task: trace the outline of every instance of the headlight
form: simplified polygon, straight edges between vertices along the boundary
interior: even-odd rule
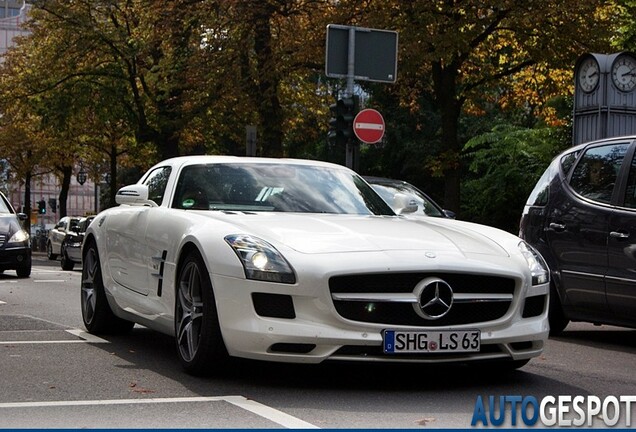
[[[295,274],[291,266],[280,253],[271,245],[265,241],[248,235],[230,235],[225,237],[226,242],[231,246],[243,264],[245,274],[248,279],[292,284],[296,282]]]
[[[522,241],[518,245],[530,269],[532,276],[532,285],[544,284],[549,282],[549,269],[543,258],[533,247]]]
[[[25,242],[29,239],[29,235],[27,232],[23,230],[19,230],[9,239],[8,243],[21,243]]]

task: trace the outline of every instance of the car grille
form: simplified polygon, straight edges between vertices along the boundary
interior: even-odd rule
[[[481,323],[496,320],[504,316],[510,308],[515,288],[515,280],[510,278],[482,275],[447,273],[382,273],[378,274],[349,275],[332,277],[329,282],[330,291],[334,305],[339,315],[347,319],[360,322],[393,325],[435,327]],[[427,319],[418,314],[415,309],[419,307],[418,299],[414,294],[414,289],[419,282],[431,276],[444,280],[453,290],[454,302],[448,313],[439,319]],[[405,300],[410,294],[411,300]]]
[[[0,235],[0,247],[3,246],[6,241],[6,236],[4,235]]]

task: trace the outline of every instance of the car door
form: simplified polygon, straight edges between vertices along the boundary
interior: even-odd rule
[[[143,206],[121,206],[119,213],[108,216],[107,227],[108,249],[110,254],[108,258],[112,277],[117,283],[139,294],[148,295],[154,284],[149,281],[149,271],[153,264],[153,260],[148,248],[147,232],[149,220],[152,219],[152,214],[159,211],[159,207]],[[153,170],[142,182],[149,187],[149,199],[155,202],[158,206],[162,204],[165,188],[170,171],[170,167],[164,167]]]
[[[61,252],[61,245],[65,236],[68,225],[70,219],[67,217],[63,217],[53,229],[51,233],[51,242],[53,253],[59,255]]]
[[[556,259],[562,288],[565,293],[565,304],[579,315],[606,315],[609,311],[606,300],[605,289],[605,276],[608,265],[608,238],[610,218],[614,209],[614,193],[618,171],[629,147],[629,142],[613,142],[591,146],[585,149],[563,186],[561,193],[556,197],[548,215],[546,226],[546,237]]]
[[[626,181],[621,185],[619,206],[612,212],[609,223],[608,248],[608,269],[606,279],[607,302],[614,321],[621,323],[636,324],[636,156],[631,156],[629,164],[625,164],[622,174]]]

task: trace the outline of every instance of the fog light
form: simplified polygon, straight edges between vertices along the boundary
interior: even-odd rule
[[[17,260],[18,262],[22,262],[24,259],[24,257],[20,255],[18,257],[17,255]]]

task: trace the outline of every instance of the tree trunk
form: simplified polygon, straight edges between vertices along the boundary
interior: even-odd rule
[[[259,115],[262,133],[260,138],[262,156],[269,157],[283,157],[283,114],[278,92],[280,80],[277,74],[277,68],[272,50],[272,44],[271,21],[274,9],[265,2],[259,3],[260,7],[254,7],[254,46],[256,57],[256,64],[259,93],[254,96]]]
[[[26,174],[25,179],[24,206],[22,210],[27,216],[25,223],[25,228],[29,234],[30,232],[31,222],[31,213],[32,209],[31,202],[31,182],[32,174],[30,170]]]
[[[117,148],[115,144],[112,144],[110,154],[110,169],[109,200],[107,204],[108,208],[116,206],[117,179]]]
[[[59,196],[59,218],[67,216],[67,204],[68,194],[70,189],[70,185],[72,174],[72,166],[66,166],[61,169],[63,175],[61,188]]]
[[[442,161],[445,185],[444,196],[444,208],[459,214],[460,206],[461,157],[461,147],[458,137],[458,125],[462,102],[457,96],[457,65],[453,63],[446,65],[439,62],[433,64],[433,77],[435,98],[440,110],[441,122],[442,151],[440,157]]]

